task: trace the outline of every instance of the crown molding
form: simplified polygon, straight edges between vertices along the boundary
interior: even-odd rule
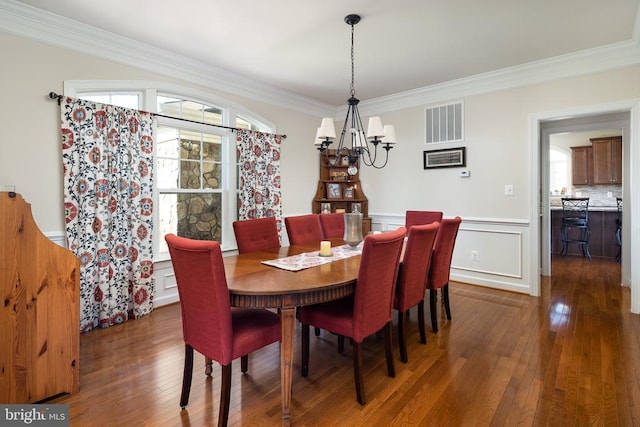
[[[416,89],[378,98],[362,101],[359,106],[360,114],[371,115],[420,106],[426,107],[451,100],[548,81],[613,70],[640,64],[640,48],[637,41],[632,40],[618,43],[512,67]],[[346,114],[346,106],[339,108],[338,116]]]
[[[0,0],[0,31],[112,61],[166,76],[187,81],[231,94],[302,112],[316,116],[323,116],[335,114],[335,107],[285,90],[264,84],[200,61],[164,50],[91,26],[12,0]]]

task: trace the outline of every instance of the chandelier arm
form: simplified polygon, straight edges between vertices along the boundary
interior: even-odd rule
[[[359,111],[356,106],[354,115],[357,116],[357,120],[359,125],[359,130],[358,132],[359,136],[362,135],[360,138],[362,145],[360,149],[361,153],[362,162],[367,166],[374,166],[377,156],[377,144],[372,144],[374,148],[373,159],[371,156],[371,148],[366,138],[366,135],[364,135],[364,128]],[[366,158],[364,153],[366,152]]]

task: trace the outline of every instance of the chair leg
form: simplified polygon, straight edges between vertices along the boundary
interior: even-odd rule
[[[180,406],[184,410],[188,403],[190,392],[191,385],[192,381],[193,368],[194,350],[190,345],[185,345],[185,358],[183,376],[183,380],[182,391],[180,401]]]
[[[212,359],[208,357],[205,357],[205,375],[210,376],[212,375]]]
[[[246,356],[241,356],[241,371],[243,374],[247,372],[248,370],[248,355],[244,355]]]
[[[423,300],[419,302],[418,307],[418,319],[417,317],[420,336],[420,341],[423,345],[427,343],[425,328],[424,309],[424,300]]]
[[[218,425],[220,427],[225,427],[227,426],[230,403],[231,380],[232,366],[231,362],[227,365],[222,365],[222,371],[221,388],[220,403]]]
[[[343,335],[339,335],[337,336],[338,342],[338,353],[341,354],[344,352],[344,337]]]
[[[392,323],[388,322],[383,329],[384,333],[385,349],[385,353],[387,365],[388,375],[390,377],[395,377],[395,368],[393,355],[392,342]]]
[[[435,333],[439,332],[438,331],[437,318],[437,289],[430,289],[429,293],[430,295],[430,309],[431,315],[432,331]]]
[[[451,320],[451,313],[449,299],[449,284],[447,283],[443,288],[442,292],[443,294],[443,301],[444,303],[447,320]]]
[[[353,359],[354,377],[356,389],[356,393],[358,402],[362,405],[366,404],[364,385],[363,377],[362,372],[362,348],[361,343],[356,342],[353,340],[351,340],[353,348]]]
[[[589,245],[588,247],[591,232],[589,228],[585,228],[584,230],[584,234],[583,241],[584,239],[583,250],[583,255],[587,257],[590,261],[591,259],[591,255],[589,249]]]
[[[407,351],[406,344],[406,330],[405,325],[406,317],[404,312],[398,311],[398,338],[400,350],[400,358],[403,363],[407,363],[408,361]]]
[[[308,377],[309,357],[309,344],[310,326],[307,324],[302,324],[301,327],[302,331],[301,348],[301,377]]]

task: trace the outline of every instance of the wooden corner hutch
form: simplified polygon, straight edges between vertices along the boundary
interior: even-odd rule
[[[359,172],[352,176],[346,172],[349,166],[347,157],[339,158],[334,166],[331,165],[336,157],[336,150],[329,150],[328,155],[322,152],[319,155],[320,176],[316,193],[312,203],[312,213],[319,213],[335,212],[341,209],[348,213],[358,209],[363,215],[363,223],[362,227],[363,235],[368,234],[371,230],[371,220],[368,216],[368,200],[361,187],[359,176]],[[359,160],[355,166],[360,167]]]

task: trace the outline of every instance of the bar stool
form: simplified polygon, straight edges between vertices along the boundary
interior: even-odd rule
[[[589,198],[562,198],[563,215],[562,219],[561,234],[563,244],[562,253],[565,257],[567,255],[568,245],[572,243],[580,245],[584,256],[591,260],[588,244],[591,232],[590,233],[588,213]]]
[[[617,208],[617,213],[618,213],[616,222],[617,226],[615,234],[616,238],[616,243],[618,247],[616,258],[616,262],[621,262],[621,256],[622,234],[622,209],[623,205],[622,198],[616,198]]]

